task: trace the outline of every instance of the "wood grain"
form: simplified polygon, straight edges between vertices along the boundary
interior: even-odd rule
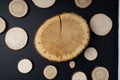
[[[49,19],[42,24],[36,33],[34,42],[36,50],[37,50],[39,54],[43,56],[45,58],[51,61],[61,62],[62,61],[66,61],[74,58],[82,52],[83,50],[87,45],[89,41],[90,37],[89,27],[85,19],[84,19],[80,16],[74,13],[63,13],[63,14],[55,16]]]

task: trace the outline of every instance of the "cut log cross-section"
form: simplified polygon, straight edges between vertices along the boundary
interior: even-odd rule
[[[85,19],[78,15],[74,13],[64,13],[59,15],[58,15],[49,19],[42,24],[36,33],[34,42],[36,50],[37,50],[39,54],[43,56],[45,58],[51,61],[61,62],[62,61],[66,61],[74,58],[80,54],[87,45],[89,41],[90,37],[89,28],[87,23]]]

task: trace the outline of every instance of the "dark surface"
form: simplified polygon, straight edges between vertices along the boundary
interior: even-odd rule
[[[53,80],[71,80],[71,77],[73,73],[77,71],[81,71],[85,72],[88,78],[88,80],[92,80],[91,77],[91,73],[93,69],[97,66],[102,66],[106,67],[109,71],[110,75],[110,79],[108,80],[118,80],[118,74],[117,76],[118,68],[118,21],[118,0],[93,0],[93,2],[91,6],[86,9],[80,9],[74,5],[74,0],[57,0],[55,4],[55,5],[50,8],[46,9],[41,9],[37,7],[33,4],[31,0],[26,0],[29,6],[29,13],[24,17],[20,19],[14,17],[10,14],[8,9],[8,5],[11,0],[2,0],[0,4],[0,16],[4,18],[5,19],[7,23],[7,27],[6,31],[2,34],[0,36],[0,80],[48,80],[44,77],[43,72],[44,67],[48,65],[49,64],[55,65],[56,66],[58,70],[58,74],[56,78]],[[95,47],[98,51],[99,55],[97,59],[94,61],[90,62],[85,59],[83,55],[83,53],[76,58],[74,59],[76,63],[76,67],[74,69],[70,69],[68,65],[69,61],[64,63],[56,63],[48,61],[40,56],[36,51],[33,44],[34,34],[35,36],[36,31],[41,24],[46,20],[51,17],[58,14],[62,13],[63,12],[74,12],[84,17],[88,22],[89,24],[90,19],[94,14],[99,13],[104,13],[106,14],[112,19],[113,23],[113,27],[111,31],[108,35],[104,37],[100,37],[96,35],[91,31],[91,38],[88,47]],[[17,51],[10,50],[5,44],[4,39],[6,33],[8,29],[18,26],[19,26],[25,29],[27,32],[29,36],[29,41],[27,45],[24,49]],[[31,59],[34,65],[34,67],[32,71],[28,74],[22,74],[18,72],[17,68],[17,64],[19,60],[24,59],[22,58],[27,58]]]

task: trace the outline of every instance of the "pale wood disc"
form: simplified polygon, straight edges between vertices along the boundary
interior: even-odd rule
[[[23,0],[11,0],[11,2],[9,4],[9,10],[10,14],[14,16],[15,17],[20,18],[25,16],[28,12],[28,7],[27,3]]]
[[[91,5],[92,1],[93,0],[74,0],[77,7],[82,8],[86,8]]]

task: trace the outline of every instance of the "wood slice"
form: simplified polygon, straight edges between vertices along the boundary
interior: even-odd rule
[[[89,41],[90,37],[90,34],[88,25],[85,19],[78,15],[74,13],[63,13],[63,14],[55,16],[49,19],[42,24],[36,33],[34,42],[35,46],[35,47],[40,55],[41,55],[45,58],[51,61],[61,62],[64,61],[70,60],[74,58],[80,54],[87,45]]]

